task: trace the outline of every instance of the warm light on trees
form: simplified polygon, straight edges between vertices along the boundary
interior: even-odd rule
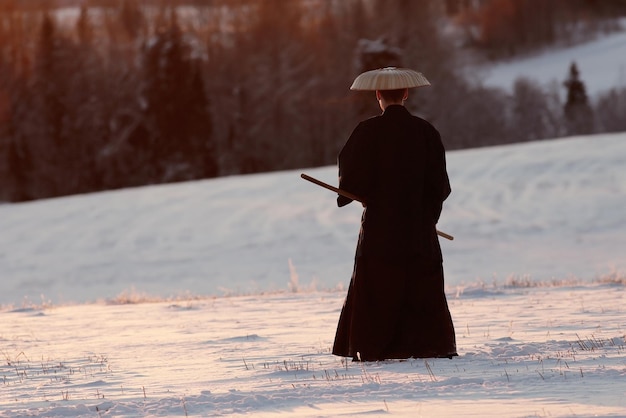
[[[411,94],[406,105],[414,112],[436,124],[448,149],[496,144],[560,134],[563,122],[554,93],[521,79],[512,95],[467,81],[456,61],[455,46],[441,32],[447,12],[454,11],[466,25],[467,43],[495,58],[526,52],[574,35],[573,27],[590,29],[602,16],[626,14],[623,1],[605,2],[595,8],[580,0],[493,0],[489,1],[387,0],[111,0],[57,1],[4,0],[0,2],[0,201],[17,201],[166,182],[334,164],[337,153],[359,119],[375,115],[379,110],[371,95],[348,91],[352,80],[361,71],[389,65],[401,65],[421,70],[434,85]],[[624,93],[618,90],[602,98],[603,113],[594,129],[614,129],[623,123],[613,109],[622,109]],[[370,46],[384,46],[382,52]]]

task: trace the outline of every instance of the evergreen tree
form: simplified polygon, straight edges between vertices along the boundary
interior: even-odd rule
[[[63,49],[62,40],[57,36],[55,23],[50,15],[46,14],[43,19],[37,52],[34,80],[34,92],[41,100],[41,108],[45,132],[42,133],[45,141],[50,140],[57,147],[62,145],[62,132],[63,116],[65,111],[62,100],[66,92],[66,78],[63,74]]]
[[[57,196],[64,194],[63,190],[72,179],[66,178],[67,166],[72,160],[63,158],[63,152],[70,149],[64,138],[64,119],[66,114],[65,99],[67,94],[68,68],[64,67],[67,63],[67,45],[57,33],[55,21],[47,13],[42,19],[35,52],[33,71],[28,84],[24,101],[26,105],[16,108],[16,118],[20,123],[17,134],[26,141],[18,148],[33,157],[32,194],[39,198]]]
[[[567,96],[564,108],[564,113],[567,125],[567,133],[571,135],[588,134],[593,131],[593,112],[589,104],[584,83],[580,78],[580,74],[576,63],[572,62],[569,72],[568,78],[565,80],[564,85],[567,89]]]
[[[20,202],[33,199],[29,192],[29,174],[33,169],[32,157],[29,150],[23,146],[23,142],[13,138],[9,143],[7,158],[8,177],[10,194],[8,196],[9,200],[15,202]]]
[[[363,12],[361,1],[355,2],[340,2],[343,9],[337,10],[337,5],[332,2],[322,2],[318,21],[306,29],[305,49],[310,51],[316,57],[309,65],[310,80],[304,88],[309,98],[304,104],[304,111],[307,117],[304,121],[305,131],[302,135],[302,152],[306,154],[305,165],[321,166],[335,163],[338,151],[344,144],[348,129],[352,129],[352,123],[344,118],[346,107],[345,99],[349,93],[347,89],[354,72],[350,61],[344,65],[337,65],[352,54],[352,40],[358,33],[346,33],[344,23],[349,22]],[[349,19],[345,17],[343,13],[348,13]]]
[[[79,43],[85,45],[89,45],[93,38],[93,27],[90,20],[88,8],[85,4],[81,4],[80,13],[76,25],[76,30],[78,37]]]
[[[109,135],[108,121],[104,111],[104,102],[107,97],[103,60],[98,53],[94,34],[95,30],[87,6],[83,5],[75,28],[77,36],[77,42],[72,46],[73,56],[73,64],[69,70],[70,77],[67,83],[68,92],[65,101],[66,112],[64,132],[73,149],[73,158],[74,180],[73,193],[100,190],[103,186],[101,176],[97,162],[97,157],[106,142]]]
[[[151,181],[179,181],[208,176],[216,176],[217,170],[212,142],[212,132],[211,121],[201,72],[191,58],[190,46],[184,39],[177,21],[176,11],[170,9],[169,23],[160,29],[153,40],[145,47],[143,66],[143,98],[145,102],[145,119],[149,133],[148,143],[139,144],[148,159],[147,163],[157,170],[157,177]],[[200,155],[204,163],[201,167],[198,159]]]
[[[306,136],[303,109],[309,99],[303,85],[307,84],[308,68],[316,58],[304,49],[302,24],[303,12],[301,2],[285,2],[281,0],[248,1],[246,5],[254,11],[244,30],[236,36],[235,55],[230,58],[237,60],[236,74],[231,74],[229,78],[236,81],[238,90],[236,100],[245,107],[237,109],[235,114],[244,115],[251,123],[244,126],[235,126],[237,139],[246,142],[238,147],[244,152],[239,158],[241,172],[253,172],[293,168],[295,160],[302,159],[302,135]]]
[[[185,129],[190,144],[188,152],[188,157],[192,165],[194,177],[206,178],[215,177],[219,174],[219,166],[216,147],[213,137],[213,127],[209,101],[205,91],[205,84],[201,69],[201,64],[197,61],[193,63],[189,94],[187,107],[188,111]]]
[[[368,24],[367,13],[365,5],[363,4],[365,0],[355,0],[348,2],[340,2],[342,8],[344,7],[342,15],[345,22],[343,26],[347,28],[349,33],[354,39],[358,40],[368,36],[372,37],[371,29]]]
[[[119,19],[122,25],[122,27],[129,39],[136,40],[140,35],[143,29],[144,23],[145,23],[143,14],[136,0],[123,0],[120,12]]]

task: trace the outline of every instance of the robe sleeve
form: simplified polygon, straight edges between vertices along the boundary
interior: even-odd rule
[[[371,152],[367,134],[362,122],[353,131],[340,153],[338,158],[339,176],[339,188],[349,192],[361,198],[365,202],[367,198],[367,186],[370,182],[372,169],[371,164]],[[339,195],[338,194],[337,201],[339,208],[352,202],[352,199]]]
[[[429,173],[432,177],[429,190],[430,200],[433,204],[432,209],[433,222],[437,223],[441,214],[443,203],[451,192],[451,188],[447,172],[446,163],[445,150],[441,140],[440,134],[435,129],[435,136],[431,142],[431,156],[430,161],[431,165]]]

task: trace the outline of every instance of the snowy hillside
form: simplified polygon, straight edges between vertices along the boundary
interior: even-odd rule
[[[514,81],[521,76],[536,81],[545,86],[555,82],[559,90],[564,94],[562,83],[566,79],[571,63],[575,61],[580,71],[581,80],[585,83],[588,94],[592,97],[614,88],[626,88],[626,21],[622,24],[624,31],[601,37],[595,40],[570,47],[553,49],[549,49],[535,55],[477,69],[477,75],[485,84],[512,90]]]
[[[626,132],[447,153],[453,193],[445,205],[439,228],[455,236],[455,241],[443,241],[448,301],[456,330],[458,357],[354,364],[329,353],[350,274],[361,209],[358,205],[337,209],[333,194],[299,179],[300,170],[140,188],[26,203],[0,205],[0,354],[0,417],[135,417],[142,416],[245,417],[433,417],[626,416],[625,305],[626,237]],[[336,183],[336,167],[302,170],[323,180]]]
[[[358,205],[337,209],[334,194],[300,179],[300,171],[336,184],[336,167],[324,168],[235,177],[150,187],[0,206],[0,270],[3,276],[0,286],[0,304],[83,302],[113,298],[124,292],[156,296],[246,294],[291,287],[329,289],[348,286],[361,211]],[[496,281],[503,283],[512,277],[543,281],[575,279],[590,281],[597,277],[626,270],[626,211],[626,134],[621,133],[449,152],[448,165],[453,191],[445,205],[438,229],[456,236],[454,241],[442,240],[447,285],[451,287]]]

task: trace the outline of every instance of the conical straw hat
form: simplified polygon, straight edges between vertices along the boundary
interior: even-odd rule
[[[430,85],[430,82],[420,73],[411,69],[391,67],[384,68],[368,71],[361,74],[355,79],[350,89],[353,90],[363,90],[367,91],[382,90],[392,90],[425,86]]]

